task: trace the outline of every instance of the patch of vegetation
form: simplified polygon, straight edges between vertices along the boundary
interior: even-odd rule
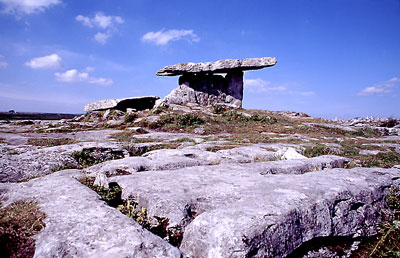
[[[122,193],[122,189],[118,184],[114,183],[110,183],[109,188],[107,188],[100,186],[94,184],[95,178],[91,177],[84,177],[79,180],[80,182],[96,192],[101,198],[104,201],[110,206],[115,208],[122,202],[121,197]]]
[[[199,126],[205,123],[205,120],[195,113],[186,113],[184,114],[168,114],[161,116],[159,121],[155,122],[152,122],[145,125],[152,129],[161,129],[159,128],[175,131],[173,130],[180,129],[184,129],[190,131]]]
[[[360,136],[368,138],[369,137],[376,137],[381,135],[370,127],[365,127],[361,129],[360,129],[355,132],[352,132],[352,135],[355,136]]]
[[[50,147],[62,145],[72,144],[78,142],[74,139],[70,138],[31,138],[29,139],[28,140],[28,144],[35,146],[48,147]]]
[[[59,166],[53,167],[51,170],[51,172],[55,172],[68,169],[74,169],[79,168],[76,165],[68,163],[64,164],[63,164]]]
[[[130,156],[141,156],[146,153],[151,151],[163,149],[175,149],[179,147],[180,145],[181,144],[173,143],[170,143],[166,144],[158,144],[146,146],[141,146],[139,147],[130,145],[128,146],[124,146],[124,148],[128,150]]]
[[[213,105],[212,109],[212,113],[217,114],[222,114],[228,110],[229,109],[225,106],[221,105]]]
[[[397,164],[400,164],[400,153],[394,152],[395,151],[392,151],[388,152],[380,152],[376,155],[369,155],[365,157],[365,156],[360,158],[363,167],[381,167],[388,168],[392,167]]]
[[[138,115],[135,113],[126,113],[124,117],[124,122],[127,123],[133,122],[137,117],[138,119]]]
[[[219,151],[220,150],[226,150],[235,148],[238,146],[232,145],[219,145],[217,146],[211,146],[206,148],[206,151],[215,152]]]
[[[111,149],[107,148],[98,148],[94,147],[92,148],[86,148],[81,151],[76,151],[71,154],[72,158],[74,158],[79,164],[82,168],[91,166],[105,161],[119,159],[124,158],[123,152],[121,151],[115,151]]]
[[[351,257],[400,257],[400,193],[399,188],[392,188],[389,195],[386,197],[387,203],[389,207],[393,213],[393,217],[385,220],[381,224],[380,229],[376,237],[371,238],[361,244],[359,248]]]
[[[31,120],[22,120],[24,121],[20,121],[12,123],[12,124],[19,125],[32,125],[35,123]]]
[[[342,142],[344,143],[341,143],[343,154],[341,155],[348,157],[352,157],[358,155],[359,155],[359,151],[356,146],[357,145],[350,143],[346,142]]]
[[[35,243],[32,237],[40,231],[45,225],[43,221],[46,217],[44,213],[40,211],[36,203],[32,201],[18,201],[0,210],[0,252],[3,257],[33,257],[35,250]]]
[[[183,230],[179,227],[167,229],[169,223],[169,219],[164,217],[159,217],[155,216],[154,218],[158,223],[151,223],[150,218],[148,217],[146,208],[139,207],[137,202],[133,197],[129,197],[126,199],[121,199],[122,193],[122,188],[116,183],[110,183],[109,188],[105,188],[101,186],[94,185],[94,178],[89,177],[85,177],[80,180],[81,183],[85,185],[99,194],[102,200],[112,207],[117,208],[120,212],[136,221],[144,228],[166,240],[171,244],[179,247],[183,237]]]
[[[137,135],[142,134],[135,131],[122,131],[124,132],[120,132],[110,135],[110,138],[112,138],[119,142],[126,142],[139,143],[154,142],[159,141],[159,139],[145,138],[136,138],[133,136]]]
[[[192,138],[188,137],[185,137],[177,139],[169,142],[174,143],[182,143],[187,142],[192,143],[196,143],[196,141]]]
[[[168,110],[168,106],[162,105],[161,106],[157,106],[159,107],[153,109],[152,112],[154,114],[159,114],[164,112]]]
[[[309,158],[315,157],[323,155],[334,155],[334,154],[328,146],[321,144],[315,144],[315,145],[308,147],[305,148],[304,152],[304,156],[308,157]]]

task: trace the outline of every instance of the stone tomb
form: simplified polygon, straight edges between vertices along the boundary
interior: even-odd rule
[[[256,70],[275,65],[277,61],[275,57],[264,57],[262,58],[250,58],[242,60],[232,59],[221,60],[214,62],[192,63],[183,63],[165,67],[157,72],[156,75],[161,76],[180,76],[178,81],[179,87],[175,89],[161,101],[167,104],[173,104],[192,103],[204,106],[208,106],[216,104],[224,104],[238,108],[242,107],[243,91],[243,79],[244,71],[249,70]],[[225,73],[225,76],[219,75],[221,73]]]

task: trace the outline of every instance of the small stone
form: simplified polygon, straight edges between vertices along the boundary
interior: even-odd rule
[[[204,134],[205,133],[205,129],[201,127],[197,128],[195,128],[194,131],[195,134]]]
[[[280,150],[275,154],[277,158],[282,159],[280,160],[285,160],[302,159],[306,159],[308,158],[298,153],[295,149],[291,148],[287,148],[286,150]]]

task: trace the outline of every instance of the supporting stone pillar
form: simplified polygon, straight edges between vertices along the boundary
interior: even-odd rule
[[[228,72],[225,78],[227,85],[227,94],[228,96],[232,96],[232,99],[228,99],[224,102],[226,102],[233,105],[238,108],[242,107],[243,91],[243,83],[244,85],[243,79],[243,75],[244,75],[243,71],[239,70],[235,70]]]

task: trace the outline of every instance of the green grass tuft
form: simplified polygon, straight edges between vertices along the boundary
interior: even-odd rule
[[[40,211],[36,203],[32,201],[18,201],[0,210],[0,252],[3,257],[33,257],[35,250],[35,243],[32,237],[40,231],[45,225],[43,221],[46,217],[44,213]]]

